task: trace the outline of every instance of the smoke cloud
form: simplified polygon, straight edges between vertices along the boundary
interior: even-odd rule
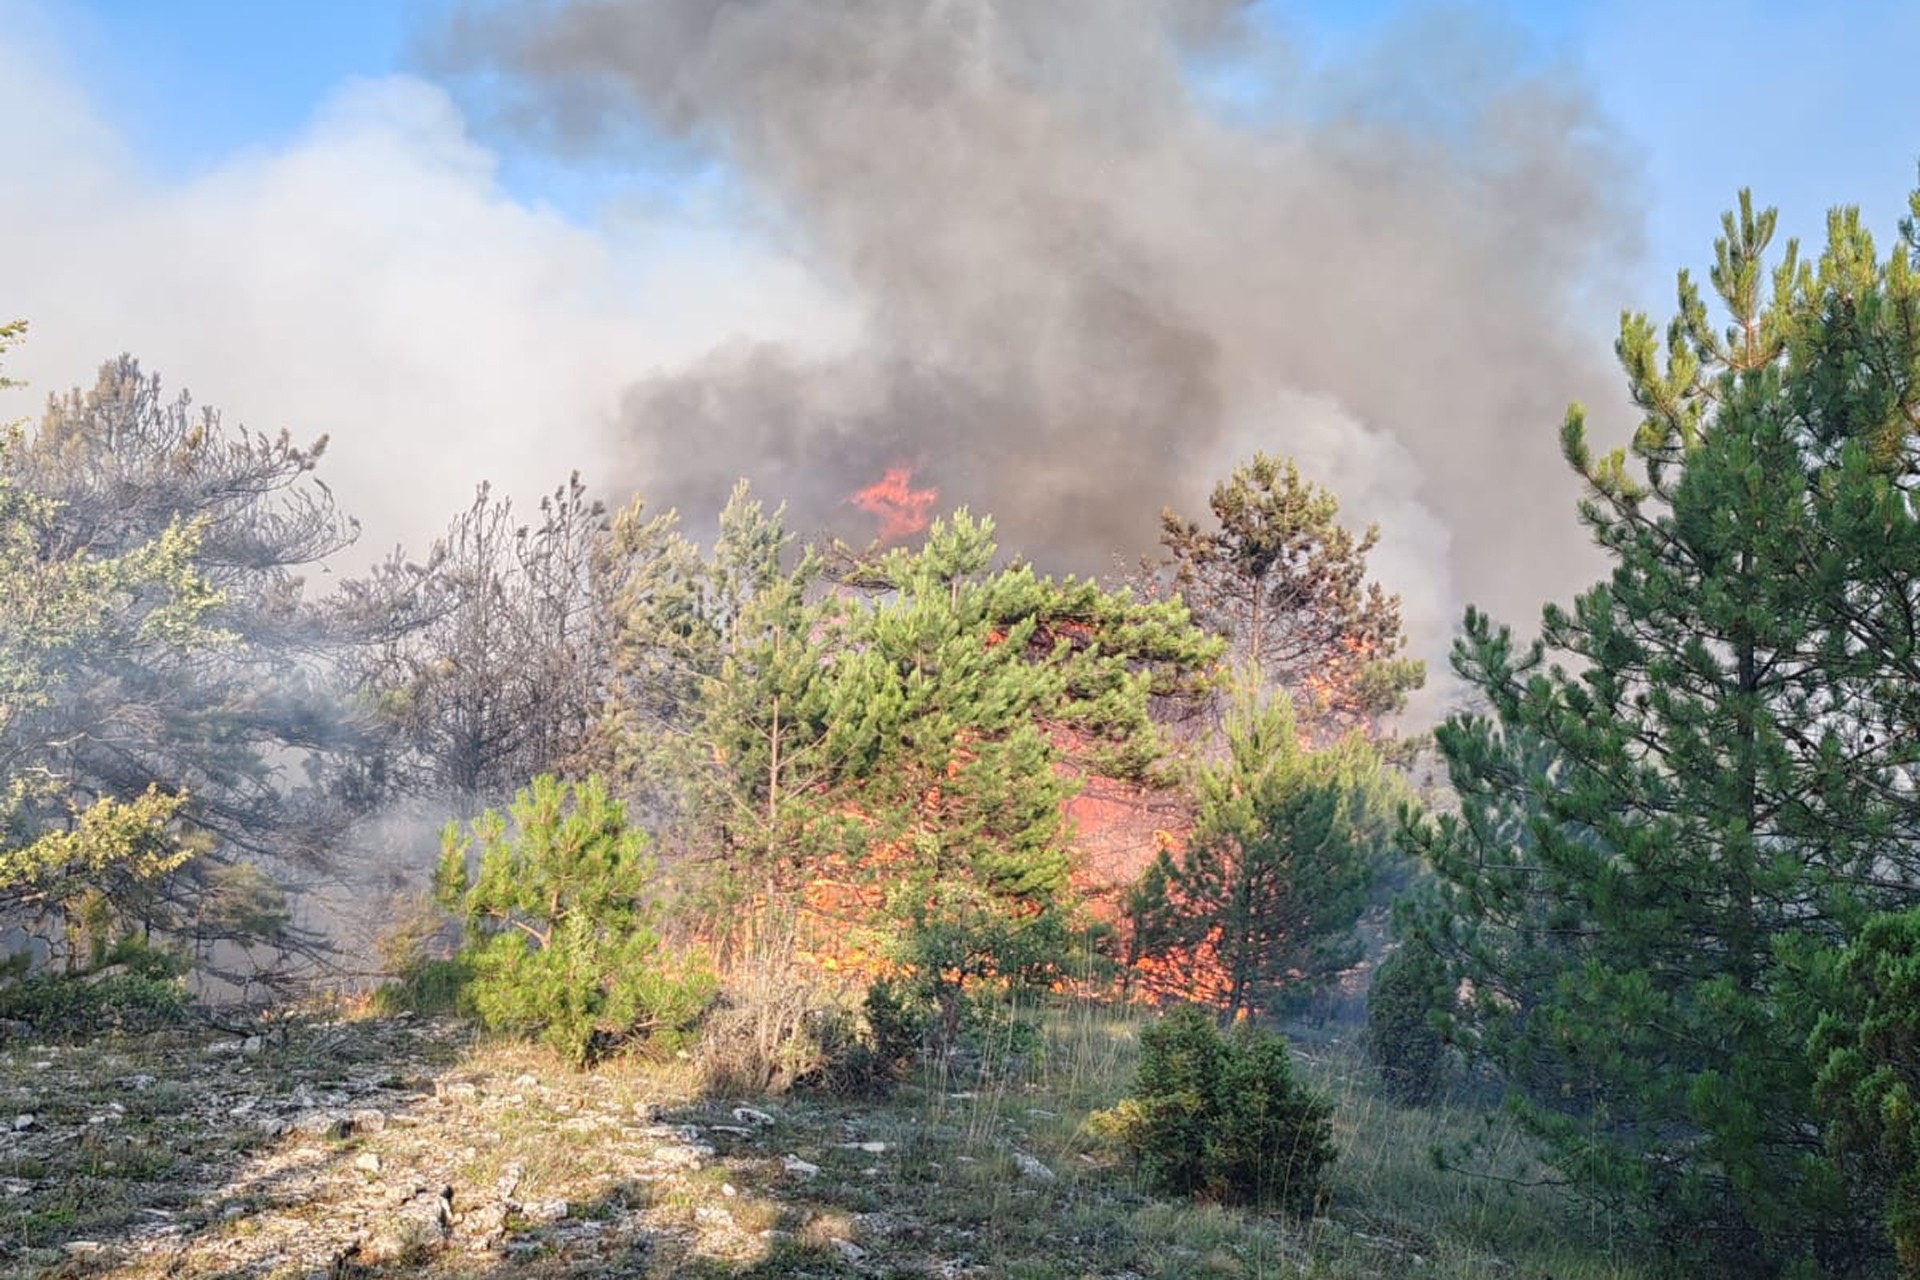
[[[631,385],[616,429],[624,479],[658,500],[709,511],[741,473],[792,505],[798,522],[864,536],[872,527],[844,498],[901,462],[953,504],[995,514],[1007,545],[1052,569],[1097,570],[1152,549],[1163,505],[1197,513],[1211,484],[1255,449],[1289,454],[1386,535],[1375,563],[1434,657],[1466,599],[1528,624],[1541,603],[1591,576],[1555,429],[1569,399],[1610,397],[1615,382],[1582,291],[1633,245],[1623,161],[1585,92],[1568,75],[1529,72],[1520,51],[1455,12],[1406,26],[1364,56],[1317,70],[1229,0],[567,0],[515,7],[471,5],[453,18],[435,52],[504,118],[559,149],[618,151],[651,134],[718,160],[741,179],[802,261],[864,309],[858,339],[828,356],[744,341]]]
[[[0,0],[0,172],[18,176],[16,198],[0,202],[0,319],[27,318],[32,329],[0,371],[28,385],[0,392],[0,424],[35,415],[49,394],[92,383],[101,362],[129,351],[173,393],[186,388],[235,426],[331,442],[318,472],[366,534],[333,568],[347,574],[403,543],[419,554],[488,480],[525,510],[577,468],[595,484],[609,473],[609,430],[624,384],[650,367],[677,368],[738,335],[836,335],[847,326],[827,291],[784,256],[701,211],[622,207],[594,226],[518,197],[500,180],[501,154],[475,139],[446,89],[411,75],[343,83],[285,143],[222,155],[184,174],[160,173],[88,94],[58,41],[33,38],[33,7]]]

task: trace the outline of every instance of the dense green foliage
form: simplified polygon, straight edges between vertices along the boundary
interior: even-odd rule
[[[1138,1070],[1132,1095],[1095,1118],[1096,1127],[1124,1144],[1149,1183],[1160,1190],[1218,1201],[1280,1205],[1305,1211],[1319,1199],[1325,1172],[1336,1156],[1331,1136],[1332,1105],[1297,1081],[1285,1040],[1247,1024],[1224,1036],[1209,1013],[1188,1005],[1142,1029]]]
[[[1362,957],[1356,927],[1384,864],[1395,793],[1378,751],[1356,732],[1318,751],[1305,744],[1290,699],[1283,691],[1267,697],[1244,691],[1228,714],[1224,758],[1195,769],[1196,830],[1179,854],[1163,852],[1135,895],[1134,914],[1143,946],[1205,952],[1222,970],[1221,1014],[1228,1022],[1243,1012],[1273,1012],[1286,996],[1312,991]]]
[[[506,819],[491,809],[472,823],[469,835],[450,825],[435,889],[444,907],[464,921],[465,937],[459,957],[471,975],[464,993],[483,1022],[497,1029],[536,1034],[573,1061],[583,1065],[610,1046],[638,1037],[670,1040],[693,1027],[711,995],[711,979],[697,967],[685,967],[662,949],[650,893],[654,870],[644,833],[627,825],[625,810],[596,778],[574,785],[543,774],[517,796]]]
[[[1828,1005],[1810,1045],[1817,1101],[1827,1123],[1826,1146],[1860,1193],[1885,1205],[1883,1213],[1904,1276],[1920,1276],[1920,911],[1879,916],[1868,922],[1854,945],[1836,961],[1827,983]]]
[[[1060,807],[1074,785],[1058,765],[1075,759],[1128,778],[1151,775],[1162,755],[1148,700],[1194,681],[1218,648],[1196,630],[1179,604],[1141,602],[1086,581],[1045,579],[1026,566],[996,567],[992,523],[962,513],[933,525],[920,547],[900,548],[840,567],[838,592],[813,591],[825,567],[812,553],[790,557],[780,514],[766,515],[741,492],[723,517],[721,542],[680,634],[695,671],[699,713],[685,761],[693,776],[694,847],[711,851],[729,890],[721,903],[753,902],[757,911],[731,911],[731,925],[777,930],[810,880],[824,875],[852,885],[858,905],[828,927],[902,969],[940,1008],[948,1037],[960,1029],[962,987],[1033,984],[1053,976],[1065,955],[1075,904],[1068,878],[1070,838]],[[656,624],[644,651],[664,653]]]
[[[1855,937],[1871,912],[1909,905],[1920,882],[1909,768],[1920,749],[1920,657],[1913,566],[1920,562],[1920,517],[1909,495],[1920,406],[1920,238],[1912,224],[1884,262],[1852,212],[1836,212],[1819,263],[1802,263],[1792,245],[1770,280],[1764,258],[1775,220],[1743,199],[1719,243],[1711,281],[1732,322],[1719,332],[1688,276],[1664,348],[1643,316],[1626,320],[1618,350],[1643,421],[1629,449],[1595,456],[1576,408],[1562,432],[1565,455],[1587,485],[1581,513],[1616,567],[1568,608],[1547,607],[1540,639],[1526,646],[1471,610],[1454,661],[1491,713],[1453,717],[1437,734],[1462,808],[1413,829],[1443,886],[1424,936],[1451,956],[1476,997],[1464,1035],[1526,1087],[1525,1112],[1577,1184],[1722,1265],[1770,1268],[1805,1257],[1845,1264],[1866,1236],[1821,1138],[1805,1045],[1817,1008],[1802,996],[1821,952]]]
[[[29,971],[23,954],[0,967],[0,1019],[27,1023],[36,1033],[75,1036],[105,1032],[142,1033],[187,1022],[189,998],[182,979],[189,965],[183,955],[154,948],[135,938],[123,938],[113,944],[98,946],[85,964],[65,972]]]
[[[1380,963],[1373,975],[1367,1002],[1367,1050],[1369,1059],[1378,1067],[1388,1096],[1409,1106],[1432,1103],[1445,1079],[1449,1051],[1442,1032],[1434,1024],[1437,1014],[1451,1005],[1452,990],[1446,965],[1421,938],[1416,938],[1398,947]]]

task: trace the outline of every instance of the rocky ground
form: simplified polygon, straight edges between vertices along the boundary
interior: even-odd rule
[[[1615,1275],[1623,1272],[1525,1266],[1355,1206],[1306,1223],[1149,1199],[1086,1134],[1083,1118],[1110,1076],[1083,1051],[1047,1080],[967,1089],[916,1083],[883,1100],[700,1098],[673,1064],[624,1063],[580,1074],[535,1048],[479,1043],[455,1021],[322,1018],[287,1022],[246,1035],[206,1031],[66,1044],[27,1036],[0,1045],[0,1275],[118,1278],[460,1276],[735,1276],[1098,1277],[1114,1280],[1185,1276]]]
[[[475,1050],[458,1024],[405,1019],[288,1026],[261,1034],[153,1037],[113,1044],[10,1043],[0,1055],[0,1267],[22,1274],[145,1276],[344,1276],[427,1269],[453,1274],[861,1274],[892,1235],[927,1231],[890,1213],[887,1186],[939,1170],[904,1167],[925,1158],[924,1144],[901,1143],[891,1119],[872,1137],[861,1110],[661,1098],[661,1072],[634,1068],[576,1074],[534,1050]],[[954,1277],[985,1273],[968,1262],[965,1227],[918,1273]],[[1038,1157],[1008,1147],[1004,1173],[1039,1190],[1058,1181]]]

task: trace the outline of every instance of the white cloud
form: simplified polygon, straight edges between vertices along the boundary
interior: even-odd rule
[[[690,360],[735,335],[765,336],[816,346],[850,330],[849,311],[789,260],[721,223],[657,212],[590,227],[511,197],[496,183],[496,157],[469,135],[459,110],[439,87],[406,77],[344,84],[284,150],[241,152],[190,178],[162,181],[144,173],[122,136],[61,70],[58,50],[17,41],[0,49],[0,165],[14,194],[0,205],[0,313],[32,322],[29,342],[10,356],[8,372],[32,384],[0,400],[0,417],[30,415],[47,393],[90,382],[98,363],[123,351],[248,428],[333,438],[322,474],[367,528],[361,554],[376,555],[400,540],[417,547],[438,532],[484,478],[524,501],[554,487],[574,468],[599,478],[620,391],[637,377]]]

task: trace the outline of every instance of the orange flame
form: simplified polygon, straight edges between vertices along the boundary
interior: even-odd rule
[[[926,530],[931,511],[939,496],[936,488],[913,489],[913,470],[905,465],[887,468],[881,480],[854,493],[847,501],[876,517],[880,520],[879,540],[884,543],[895,542]]]

